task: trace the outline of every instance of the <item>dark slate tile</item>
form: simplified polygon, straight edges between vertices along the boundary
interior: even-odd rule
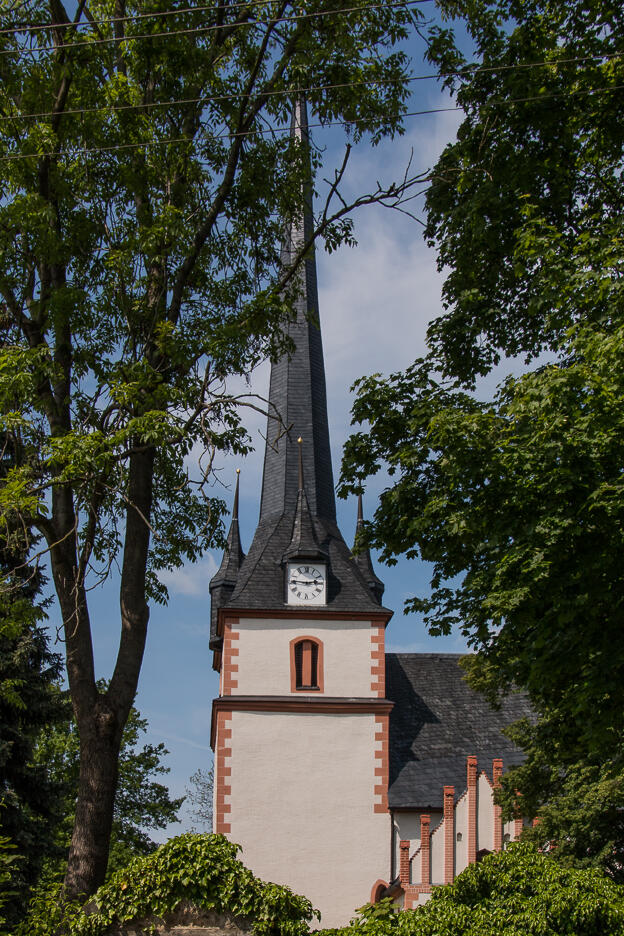
[[[534,717],[525,693],[513,692],[504,701],[500,710],[492,709],[486,700],[468,686],[459,664],[460,654],[386,654],[386,697],[395,703],[390,719],[390,759],[389,802],[390,808],[442,808],[443,785],[454,784],[457,797],[466,787],[466,756],[477,755],[479,770],[484,769],[491,776],[492,759],[501,757],[506,767],[522,762],[524,755],[501,731],[504,727],[523,717]]]

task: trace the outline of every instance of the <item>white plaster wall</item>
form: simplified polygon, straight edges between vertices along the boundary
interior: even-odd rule
[[[238,686],[232,693],[246,695],[291,695],[290,656],[290,641],[301,634],[319,638],[324,644],[324,696],[369,697],[373,695],[371,688],[371,638],[372,630],[370,621],[337,621],[242,619],[232,628],[241,635],[235,645],[240,649],[235,661],[238,665]]]
[[[389,858],[390,814],[374,812],[375,758],[374,715],[333,715],[236,711],[232,717],[231,832],[229,838],[242,846],[242,861],[263,879],[285,884],[307,897],[322,911],[322,926],[332,927],[346,924],[356,908],[369,901],[373,884],[379,879],[389,880]]]
[[[414,848],[418,847],[420,843],[420,812],[410,811],[394,812],[394,818],[396,833],[396,845],[398,850],[398,844],[400,840],[410,840]]]
[[[432,832],[431,837],[431,883],[436,884],[442,884],[444,881],[444,822],[442,818],[439,823]],[[433,825],[433,816],[432,818],[432,827]]]
[[[457,875],[467,867],[468,863],[468,798],[465,793],[456,804],[455,813],[455,875]],[[458,840],[458,834],[461,834],[461,840]]]
[[[492,852],[494,848],[494,812],[493,791],[487,778],[482,772],[478,777],[477,788],[478,797],[477,802],[477,851],[484,849]]]
[[[394,813],[394,832],[393,841],[395,877],[399,872],[400,850],[399,844],[400,840],[410,840],[410,859],[414,852],[420,845],[420,813],[413,811]],[[417,859],[417,868],[413,868],[414,880],[420,875],[420,859]]]
[[[513,820],[503,823],[503,848],[510,842],[514,842],[514,834],[515,824]],[[505,839],[508,834],[509,838]]]

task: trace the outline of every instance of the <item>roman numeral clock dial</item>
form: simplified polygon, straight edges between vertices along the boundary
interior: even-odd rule
[[[287,574],[287,584],[288,604],[309,605],[326,605],[326,586],[327,578],[325,565],[320,563],[314,564],[299,562],[297,563],[288,563]]]

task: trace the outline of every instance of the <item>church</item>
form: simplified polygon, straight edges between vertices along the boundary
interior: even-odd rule
[[[504,769],[522,760],[522,753],[501,733],[504,726],[530,713],[525,697],[513,693],[496,712],[466,685],[457,654],[385,653],[386,631],[393,613],[383,603],[384,588],[366,551],[353,555],[337,525],[314,255],[306,259],[296,303],[296,318],[287,328],[296,350],[272,365],[259,521],[247,555],[241,544],[238,515],[238,479],[226,549],[221,566],[210,583],[213,666],[220,674],[219,696],[214,700],[210,742],[215,753],[214,830],[242,846],[241,860],[260,878],[289,886],[320,910],[322,927],[344,926],[362,904],[390,895],[404,909],[425,901],[436,885],[447,883],[482,854],[501,849],[521,832],[522,820],[504,823],[492,795]],[[303,223],[294,224],[283,240],[282,263],[289,264],[295,248],[311,236],[313,220],[308,197]],[[306,104],[298,102],[293,115],[292,132],[307,141]],[[355,526],[363,523],[361,499]]]

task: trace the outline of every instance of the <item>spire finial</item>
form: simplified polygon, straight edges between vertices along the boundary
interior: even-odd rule
[[[359,527],[363,522],[363,509],[362,496],[361,491],[358,495],[357,523]]]
[[[239,501],[239,488],[240,470],[238,467],[236,470],[236,479],[234,499],[232,514],[232,519],[238,519]]]
[[[303,492],[304,486],[303,461],[302,450],[302,438],[300,435],[297,440],[298,444],[298,490]]]

